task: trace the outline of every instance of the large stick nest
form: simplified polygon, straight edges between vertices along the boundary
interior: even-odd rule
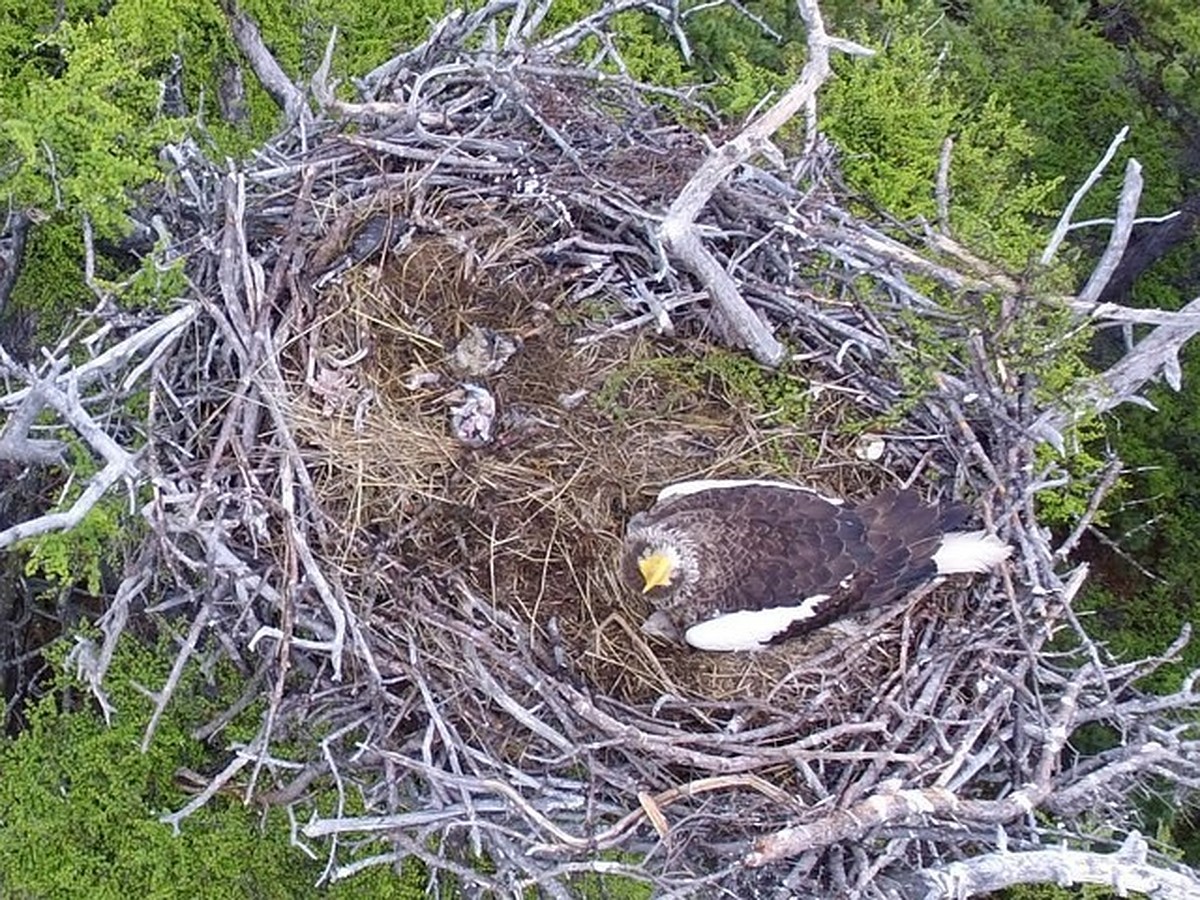
[[[242,167],[226,170],[181,145],[162,207],[194,289],[171,351],[156,360],[149,435],[156,496],[146,509],[154,540],[103,624],[114,641],[139,593],[152,586],[186,635],[183,654],[228,654],[269,702],[259,734],[174,823],[232,780],[262,802],[292,806],[303,842],[324,842],[334,877],[411,854],[465,886],[510,893],[533,885],[560,897],[583,872],[623,872],[679,893],[886,894],[905,872],[975,854],[1005,826],[1010,849],[1037,845],[1042,833],[1032,812],[1039,805],[1082,832],[1108,802],[1113,824],[1132,770],[1117,758],[1069,763],[1065,742],[1095,706],[1135,736],[1150,729],[1132,680],[1144,667],[1110,665],[1076,626],[1059,556],[1035,518],[1034,493],[1054,473],[1035,463],[1034,352],[1019,341],[1017,297],[963,261],[887,237],[839,208],[831,158],[814,148],[787,174],[746,165],[702,213],[705,243],[794,356],[776,373],[721,347],[722,324],[695,278],[676,269],[655,235],[662,213],[709,150],[638,86],[542,56],[471,53],[438,39],[365,83],[368,101],[292,129]],[[734,474],[785,476],[855,498],[896,482],[967,500],[1017,551],[997,577],[950,585],[763,654],[705,654],[651,642],[638,631],[647,607],[618,586],[614,563],[625,521],[673,479]],[[1002,298],[1003,315],[930,301],[914,283]],[[318,815],[308,797],[332,786],[342,801]],[[1051,657],[1044,644],[1061,627],[1072,634]],[[283,765],[281,745],[312,751]]]

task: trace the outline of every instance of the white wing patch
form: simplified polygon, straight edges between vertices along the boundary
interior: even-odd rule
[[[680,482],[666,486],[659,493],[657,497],[658,503],[670,498],[684,496],[714,490],[758,486],[803,492],[814,495],[828,503],[840,506],[844,503],[843,499],[827,496],[806,486],[780,480],[762,479],[700,479]]]
[[[826,594],[819,594],[808,598],[794,606],[775,607],[758,610],[743,610],[719,616],[688,628],[684,636],[688,644],[701,650],[722,651],[756,650],[766,646],[770,640],[783,632],[792,624],[814,616],[819,606],[831,596]]]

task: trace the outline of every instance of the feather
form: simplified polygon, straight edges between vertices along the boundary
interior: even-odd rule
[[[630,519],[621,558],[621,578],[657,607],[645,629],[656,635],[682,635],[691,646],[714,650],[752,649],[804,634],[844,616],[892,602],[940,574],[987,571],[1006,559],[1011,548],[987,533],[954,531],[970,517],[966,507],[924,503],[915,491],[889,489],[862,503],[849,504],[799,485],[760,479],[686,481],[663,488],[654,506]]]
[[[674,483],[663,488],[656,497],[658,502],[674,497],[714,490],[742,488],[748,486],[761,486],[786,490],[803,491],[813,494],[830,503],[841,506],[844,501],[839,498],[828,497],[809,487],[797,484],[767,479],[700,479]]]
[[[719,651],[754,650],[768,646],[780,635],[797,623],[815,616],[820,604],[829,599],[829,595],[815,595],[794,606],[774,607],[758,610],[743,610],[719,616],[689,627],[683,635],[686,642],[697,649]]]
[[[943,536],[933,559],[939,574],[982,573],[990,570],[1009,557],[1012,548],[994,536],[981,531],[948,533]]]

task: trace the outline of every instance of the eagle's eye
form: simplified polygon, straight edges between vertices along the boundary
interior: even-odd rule
[[[676,561],[671,553],[663,550],[653,550],[638,560],[638,567],[644,581],[643,593],[647,593],[656,587],[665,587],[669,586],[676,568]]]

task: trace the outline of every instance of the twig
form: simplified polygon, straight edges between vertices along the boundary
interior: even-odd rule
[[[796,84],[775,104],[734,138],[709,156],[672,203],[657,233],[665,248],[672,254],[707,287],[734,341],[747,349],[762,364],[775,367],[785,359],[786,351],[763,321],[746,304],[735,282],[702,243],[695,221],[716,189],[738,165],[769,148],[770,137],[813,98],[830,73],[829,52],[834,48],[854,55],[871,55],[872,51],[849,42],[831,38],[825,33],[823,20],[814,0],[799,0],[800,11],[808,30],[809,57]]]
[[[1101,159],[1089,174],[1082,185],[1077,189],[1065,208],[1040,259],[1041,265],[1049,266],[1071,226],[1071,219],[1076,209],[1091,188],[1097,182],[1127,136],[1129,131],[1129,126],[1124,126],[1112,140]]]

